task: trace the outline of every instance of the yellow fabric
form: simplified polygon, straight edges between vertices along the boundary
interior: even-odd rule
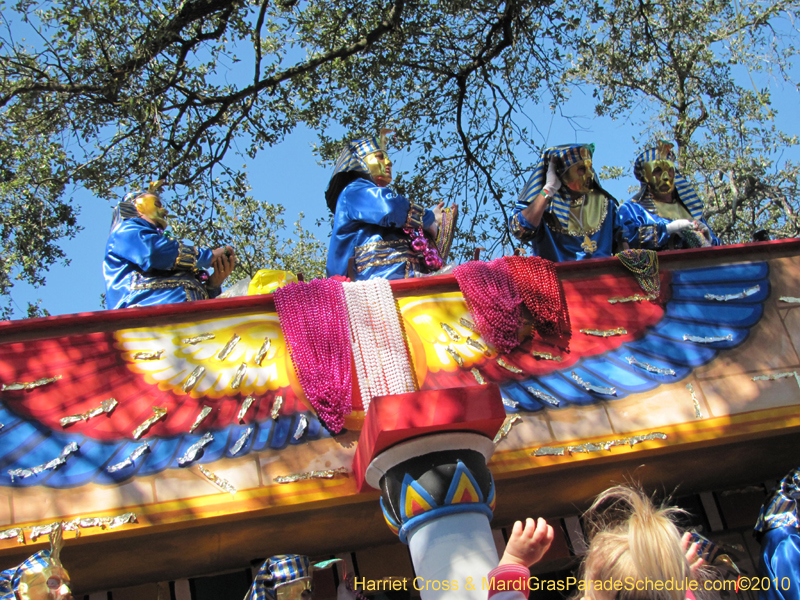
[[[262,269],[257,272],[250,282],[248,289],[248,295],[256,295],[273,293],[273,292],[289,283],[298,281],[297,277],[293,272],[267,269]]]
[[[673,221],[673,220],[686,219],[691,221],[695,220],[681,202],[665,203],[654,199],[653,200],[657,212],[660,217]]]

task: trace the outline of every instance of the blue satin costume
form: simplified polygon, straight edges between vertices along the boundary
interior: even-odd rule
[[[139,306],[148,306],[206,299],[220,294],[220,288],[210,289],[198,280],[195,270],[210,268],[212,260],[212,251],[183,244],[166,236],[153,224],[140,217],[133,203],[125,199],[116,208],[106,248],[103,270],[106,287],[106,306],[111,309]]]
[[[780,481],[777,487],[762,508],[755,527],[755,532],[761,543],[762,552],[759,564],[759,575],[770,579],[770,589],[759,591],[759,600],[800,600],[800,511],[798,505],[800,501],[800,469],[795,469]]]
[[[379,187],[370,179],[359,178],[346,185],[338,196],[327,260],[327,276],[348,276],[348,262],[353,258],[353,280],[365,280],[374,278],[397,279],[416,277],[427,272],[422,254],[412,250],[410,237],[402,228],[428,229],[435,220],[434,212],[411,202],[387,187]],[[375,138],[351,141],[337,160],[334,175],[354,171],[369,177],[369,170],[362,158],[381,149]]]
[[[389,188],[382,188],[364,179],[356,179],[344,188],[338,199],[327,260],[327,275],[347,275],[348,262],[351,257],[355,258],[354,271],[356,281],[375,278],[396,279],[415,277],[425,272],[421,256],[411,249],[408,235],[401,230],[410,221],[424,229],[430,226],[434,220],[433,212],[410,203],[404,196],[396,194]]]
[[[554,262],[571,261],[613,256],[615,240],[624,238],[624,231],[618,210],[617,201],[601,187],[595,176],[595,189],[590,194],[590,202],[606,203],[600,209],[602,217],[598,230],[585,233],[597,248],[589,252],[583,247],[585,234],[573,235],[568,233],[570,210],[570,196],[564,186],[556,193],[547,208],[538,227],[529,222],[521,213],[541,192],[545,184],[550,160],[559,160],[559,177],[577,162],[583,160],[580,154],[581,149],[588,149],[590,156],[594,149],[593,145],[574,144],[555,147],[547,149],[536,165],[532,174],[517,201],[509,221],[510,233],[518,239],[531,245],[533,254]]]
[[[626,236],[631,248],[641,248],[657,250],[665,250],[669,248],[670,238],[673,238],[673,247],[677,249],[697,246],[678,234],[667,234],[666,227],[670,220],[659,215],[651,192],[644,176],[644,166],[646,162],[663,158],[676,164],[676,158],[671,149],[666,156],[660,156],[658,148],[649,148],[639,155],[634,164],[634,174],[641,185],[639,192],[630,200],[619,207],[620,216],[625,228]],[[675,167],[675,194],[678,200],[687,210],[692,218],[708,226],[703,216],[704,207],[702,201],[689,181]],[[711,237],[711,246],[720,246],[720,241],[708,227]]]

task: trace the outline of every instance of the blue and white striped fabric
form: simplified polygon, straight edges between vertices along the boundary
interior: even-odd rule
[[[349,142],[339,156],[335,165],[333,175],[343,172],[352,171],[360,172],[369,175],[369,169],[364,160],[365,157],[382,149],[377,139],[373,137],[364,139],[353,140]]]
[[[114,209],[112,216],[112,221],[110,230],[112,230],[121,222],[125,220],[138,217],[139,214],[133,202],[136,196],[136,193],[128,193],[125,197]]]
[[[42,550],[33,555],[16,567],[0,572],[0,600],[15,600],[15,592],[18,588],[22,575],[27,572],[41,570],[47,567],[50,563],[50,550]]]
[[[654,214],[658,214],[648,191],[648,187],[644,175],[644,164],[649,161],[660,160],[668,160],[675,164],[675,186],[680,199],[694,219],[699,220],[703,218],[704,205],[702,200],[697,194],[691,183],[679,172],[676,157],[673,151],[670,149],[666,157],[659,153],[659,147],[653,147],[645,150],[638,156],[634,164],[634,175],[641,184],[639,192],[634,196],[633,200],[639,203],[647,210]]]
[[[259,570],[245,600],[277,600],[276,587],[304,579],[310,579],[312,574],[311,564],[308,556],[289,554],[287,555],[276,555],[266,560]]]
[[[588,149],[590,159],[594,151],[594,144],[572,144],[558,146],[547,149],[534,167],[533,173],[527,182],[517,200],[517,207],[523,209],[529,205],[542,190],[545,184],[550,160],[556,160],[556,172],[560,179],[570,167],[583,160],[580,154],[581,149]],[[570,201],[569,197],[564,197],[559,190],[553,195],[553,199],[547,210],[554,213],[565,231],[569,228]]]
[[[787,527],[800,528],[800,512],[797,507],[800,500],[800,467],[792,471],[782,479],[770,497],[763,505],[754,529],[758,533],[764,533],[773,529]]]

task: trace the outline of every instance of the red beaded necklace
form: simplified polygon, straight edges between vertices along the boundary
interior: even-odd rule
[[[352,411],[351,399],[352,385],[351,381],[352,361],[349,333],[349,323],[342,283],[331,279],[318,279],[308,283],[293,283],[275,291],[274,298],[282,329],[298,379],[308,399],[327,428],[334,433],[340,432],[344,425],[344,417]]]
[[[472,261],[456,267],[454,275],[472,313],[477,328],[484,340],[493,346],[501,353],[508,353],[519,344],[518,332],[520,317],[520,297],[514,284],[507,263],[501,258],[490,262]]]
[[[504,257],[520,296],[532,315],[535,329],[541,336],[554,336],[569,339],[571,335],[571,324],[563,287],[557,275],[555,266],[551,261],[538,257],[509,256]]]

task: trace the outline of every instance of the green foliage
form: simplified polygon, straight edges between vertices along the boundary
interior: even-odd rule
[[[218,180],[207,192],[203,191],[181,202],[172,202],[176,207],[176,215],[170,219],[175,237],[190,239],[200,245],[214,248],[229,245],[236,249],[238,264],[226,285],[246,277],[253,277],[260,268],[272,268],[300,272],[308,279],[325,276],[325,259],[326,245],[315,238],[313,234],[302,226],[302,213],[289,231],[283,219],[285,207],[257,200],[250,196],[245,173],[235,173],[225,180]]]
[[[766,228],[773,238],[795,237],[799,230],[798,164],[786,159],[787,152],[798,145],[798,138],[779,131],[774,124],[775,113],[768,89],[756,89],[752,75],[764,72],[777,79],[787,79],[797,53],[795,47],[798,4],[795,0],[733,2],[714,0],[667,2],[615,0],[592,6],[593,34],[582,39],[574,66],[567,74],[567,79],[596,88],[597,115],[630,118],[642,126],[642,147],[660,138],[677,141],[682,171],[696,182],[698,191],[706,203],[706,215],[713,229],[725,243],[750,242],[755,231]]]
[[[598,115],[639,117],[647,137],[666,136],[680,141],[685,169],[698,181],[710,207],[713,224],[731,241],[746,238],[755,227],[768,227],[776,236],[795,235],[797,166],[779,157],[798,141],[773,128],[769,92],[741,87],[734,69],[768,69],[776,78],[787,78],[795,52],[787,42],[800,0],[734,3],[714,0],[576,2],[572,0],[450,0],[310,1],[222,0],[18,0],[0,12],[0,241],[0,295],[7,295],[16,276],[40,285],[49,266],[66,259],[58,243],[78,233],[77,211],[67,192],[78,185],[109,201],[133,181],[167,178],[177,191],[170,205],[180,234],[206,245],[229,243],[240,249],[239,278],[261,267],[289,268],[313,276],[323,274],[324,246],[298,221],[290,229],[284,222],[285,208],[251,198],[244,170],[231,168],[236,153],[253,158],[303,123],[319,133],[318,155],[334,160],[344,138],[374,134],[385,124],[395,127],[394,145],[415,155],[414,167],[396,175],[398,190],[430,206],[442,200],[459,204],[461,217],[455,255],[465,259],[477,244],[499,253],[513,246],[504,224],[532,160],[547,139],[527,113],[534,104],[548,103],[557,111],[570,88],[584,84],[596,95]]]

